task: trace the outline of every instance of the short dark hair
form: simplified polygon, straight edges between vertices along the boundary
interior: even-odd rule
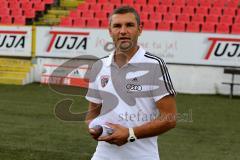
[[[140,25],[140,17],[138,13],[133,7],[129,6],[123,6],[116,8],[112,13],[110,16],[109,20],[109,24],[111,24],[111,20],[113,15],[116,14],[122,14],[129,13],[133,13],[136,19],[138,26]]]

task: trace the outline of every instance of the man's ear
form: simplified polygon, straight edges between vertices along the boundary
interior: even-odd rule
[[[140,24],[138,28],[139,30],[139,34],[138,35],[140,36],[142,32],[143,26]]]
[[[110,25],[108,27],[108,31],[111,37],[112,37],[112,31]]]

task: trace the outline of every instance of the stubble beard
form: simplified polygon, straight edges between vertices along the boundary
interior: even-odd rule
[[[117,44],[116,49],[116,53],[119,54],[128,54],[133,48],[133,42],[131,41],[128,41],[124,42]]]

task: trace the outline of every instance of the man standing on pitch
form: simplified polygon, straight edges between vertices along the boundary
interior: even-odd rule
[[[92,67],[91,71],[95,75],[90,78],[89,89],[86,98],[89,102],[89,108],[86,120],[87,124],[91,124],[92,121],[98,119],[99,125],[104,125],[112,129],[112,132],[101,136],[99,136],[98,130],[95,130],[94,127],[90,127],[89,131],[93,138],[98,140],[98,145],[94,154],[91,160],[159,160],[158,146],[157,141],[157,136],[175,127],[176,123],[176,111],[175,92],[166,65],[162,59],[145,51],[142,47],[137,44],[140,35],[142,31],[139,15],[134,8],[127,6],[123,6],[114,10],[109,20],[109,32],[115,45],[115,51],[108,56],[96,62]]]

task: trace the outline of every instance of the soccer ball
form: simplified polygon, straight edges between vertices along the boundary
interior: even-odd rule
[[[103,132],[103,127],[101,125],[97,125],[93,128],[91,128],[95,130],[96,134],[97,137],[101,136]]]

